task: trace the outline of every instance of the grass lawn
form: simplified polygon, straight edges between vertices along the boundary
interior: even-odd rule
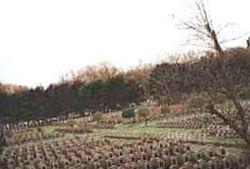
[[[190,129],[170,128],[166,128],[158,127],[157,125],[157,121],[152,121],[154,122],[148,122],[147,126],[146,127],[144,123],[132,124],[119,124],[115,125],[113,129],[94,129],[92,133],[88,135],[96,139],[100,139],[109,136],[115,136],[138,137],[147,135],[154,136],[155,136],[159,138],[168,138],[172,136],[172,137],[180,135],[185,135],[192,136],[200,134],[202,134],[202,129]],[[206,144],[201,144],[191,143],[192,147],[195,149],[217,149],[221,146],[218,144],[222,144],[225,143],[232,146],[226,146],[225,149],[229,152],[235,154],[239,154],[242,150],[241,148],[237,147],[237,143],[235,142],[240,142],[240,140],[238,139],[227,139],[220,137],[210,136],[206,136],[204,139],[206,140]],[[66,124],[62,125],[54,125],[46,126],[42,127],[44,133],[53,133],[55,129],[66,126]],[[54,141],[59,140],[65,138],[72,138],[76,136],[82,136],[85,134],[78,134],[66,133],[64,137],[62,138],[58,138],[46,141]],[[191,138],[194,139],[195,137]]]
[[[146,134],[148,135],[155,136],[159,136],[163,138],[168,138],[170,134],[171,135],[180,134],[195,135],[200,134],[202,133],[202,129],[190,129],[168,128],[161,128],[157,127],[156,122],[149,122],[147,127],[143,124],[145,123],[135,124],[130,124],[122,125],[124,124],[119,124],[114,127],[114,129],[101,129],[95,130],[95,133],[91,135],[98,138],[100,138],[106,136],[111,136],[109,135],[118,136],[141,136]],[[242,150],[242,149],[238,147],[238,143],[242,141],[239,139],[228,139],[221,137],[209,136],[205,136],[206,143],[205,145],[197,144],[192,144],[192,147],[194,147],[194,149],[211,149],[216,149],[220,148],[222,144],[226,143],[228,145],[224,148],[229,152],[234,154],[238,154],[243,151]]]

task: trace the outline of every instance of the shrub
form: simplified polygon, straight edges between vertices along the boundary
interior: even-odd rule
[[[125,118],[131,118],[135,117],[135,109],[133,107],[129,107],[129,108],[123,110],[122,113],[122,117]]]
[[[97,112],[93,114],[93,121],[100,122],[103,118],[103,114],[101,112]]]
[[[42,127],[38,127],[37,130],[37,131],[43,135],[44,135],[44,129]]]
[[[145,123],[145,126],[147,126],[147,122],[149,118],[150,112],[148,108],[146,107],[141,107],[143,108],[139,108],[137,112],[139,117],[144,119]]]
[[[142,107],[143,108],[139,108],[137,111],[139,117],[145,118],[149,116],[150,112],[148,108],[146,107]]]
[[[186,112],[191,113],[199,112],[203,111],[204,106],[207,102],[207,96],[203,93],[198,93],[200,94],[194,93],[187,99],[187,100],[185,104]]]
[[[73,128],[76,124],[77,123],[73,120],[69,120],[68,122],[67,120],[67,125]]]
[[[164,115],[170,114],[171,112],[170,108],[168,104],[165,104],[161,106],[161,113]]]

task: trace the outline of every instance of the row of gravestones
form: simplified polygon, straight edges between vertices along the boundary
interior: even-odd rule
[[[120,130],[112,132],[111,133],[110,131],[108,135],[104,136],[108,138],[125,139],[135,139],[147,137],[152,137],[159,138],[163,140],[168,140],[186,142],[190,142],[198,144],[206,144],[207,142],[207,135],[203,133],[194,133],[182,132],[178,132],[156,133],[146,133],[148,132],[140,133],[132,133],[129,131],[118,131]]]
[[[92,138],[76,138],[68,140],[64,140],[51,142],[46,142],[43,144],[37,144],[11,147],[7,148],[0,157],[0,165],[7,169],[57,169],[71,168],[76,169],[80,168],[91,169],[141,169],[190,169],[194,168],[199,169],[246,169],[248,161],[246,155],[243,155],[238,158],[227,154],[224,149],[217,151],[194,151],[187,145],[180,142],[172,142],[161,140],[152,137],[149,137],[130,142],[126,141],[117,141],[106,139],[95,140]]]
[[[214,136],[229,138],[237,138],[239,137],[237,133],[228,126],[226,125],[211,125],[207,126],[207,127],[203,129],[203,132],[207,134],[207,135]]]
[[[78,116],[74,117],[75,118],[71,117],[70,118],[64,117],[58,117],[50,118],[43,120],[37,120],[29,121],[14,123],[8,123],[2,126],[3,130],[5,131],[9,131],[9,130],[17,132],[22,132],[33,128],[50,125],[54,125],[63,123],[67,123],[68,120],[76,120],[76,119],[81,122],[87,123],[93,121],[92,116],[89,116],[78,118]],[[117,113],[108,113],[103,115],[104,122],[111,123],[120,123],[121,114]]]
[[[238,136],[230,127],[226,125],[220,120],[219,119],[209,115],[205,114],[192,114],[190,115],[186,115],[169,118],[163,120],[158,124],[160,127],[175,128],[198,129],[202,128],[204,133],[205,133],[208,135],[225,137],[230,138],[238,138]]]
[[[26,130],[30,128],[38,127],[43,126],[55,124],[59,124],[68,120],[64,118],[61,118],[57,117],[59,118],[54,118],[43,120],[39,120],[29,121],[14,123],[8,123],[3,126],[3,128],[5,131],[8,130],[13,130],[17,132],[21,132]]]
[[[45,133],[40,131],[36,128],[32,128],[34,129],[28,129],[30,130],[14,133],[10,133],[10,131],[5,131],[5,134],[3,135],[3,139],[7,146],[8,145],[23,144],[23,143],[30,142],[39,141],[48,139],[52,139],[61,137],[65,136],[62,134],[57,132],[49,133]]]
[[[218,124],[223,124],[221,120],[213,116],[211,116],[207,114],[202,113],[200,114],[190,114],[184,115],[186,114],[181,115],[168,117],[164,119],[163,118],[159,124],[166,127],[183,128],[201,128],[205,126],[207,126],[211,124],[217,125]]]
[[[21,132],[30,128],[45,126],[50,125],[56,125],[60,124],[65,123],[70,120],[83,119],[85,120],[83,121],[90,121],[88,120],[93,118],[90,116],[79,117],[79,115],[73,115],[69,116],[69,115],[67,116],[61,116],[50,118],[34,120],[20,122],[10,123],[6,123],[3,125],[3,129],[6,130],[15,130],[17,132]]]
[[[206,133],[194,132],[185,132],[181,131],[175,132],[159,132],[149,133],[145,132],[141,133],[131,133],[131,131],[121,131],[117,130],[119,131],[110,131],[109,134],[105,135],[104,137],[108,138],[117,139],[136,140],[137,139],[147,137],[151,137],[160,138],[160,139],[169,141],[176,142],[190,143],[198,145],[203,145],[208,144],[216,146],[236,147],[240,147],[241,145],[242,144],[238,144],[233,141],[231,142],[224,142],[226,141],[220,139],[214,140],[208,140],[208,137]]]

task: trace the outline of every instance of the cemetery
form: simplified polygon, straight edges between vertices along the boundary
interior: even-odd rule
[[[16,4],[11,1],[0,2],[0,38],[0,65],[0,169],[250,169],[250,43],[249,30],[242,35],[237,31],[242,31],[250,25],[246,17],[247,1],[209,1],[217,13],[211,15],[205,0],[184,1],[111,1],[60,1],[25,2],[21,1]],[[241,16],[242,26],[239,30],[226,31],[225,37],[221,33],[226,27],[235,26],[232,20]],[[178,19],[180,23],[171,26],[171,22]],[[187,11],[182,6],[185,2],[189,6]],[[230,22],[224,24],[223,18],[229,18]],[[183,34],[178,30],[185,30],[191,34]],[[188,45],[181,42],[185,38]],[[174,14],[179,11],[180,17]],[[237,37],[230,37],[235,33]]]
[[[2,109],[0,131],[0,169],[7,169],[143,169],[249,169],[250,147],[250,117],[249,100],[250,54],[248,49],[235,48],[225,51],[224,55],[218,58],[207,56],[199,59],[195,62],[173,63],[164,63],[157,66],[153,70],[137,69],[132,78],[130,74],[117,75],[107,80],[97,80],[88,83],[76,81],[63,83],[56,86],[52,85],[45,89],[39,87],[13,94],[4,93],[0,95]],[[139,78],[143,72],[143,79]]]
[[[104,114],[101,119],[97,119],[93,116],[71,119],[67,119],[63,121],[58,120],[54,123],[43,121],[39,124],[33,125],[28,125],[24,122],[19,124],[3,126],[4,139],[8,145],[2,152],[0,156],[0,166],[4,169],[66,169],[70,168],[81,169],[81,168],[92,169],[176,169],[245,169],[248,163],[246,154],[242,145],[234,132],[220,120],[210,120],[216,117],[209,118],[209,114],[178,114],[152,120],[150,119],[147,125],[137,116],[132,120],[122,117],[122,112]],[[106,128],[105,125],[112,125],[112,128]],[[103,125],[103,128],[98,127],[99,123]]]

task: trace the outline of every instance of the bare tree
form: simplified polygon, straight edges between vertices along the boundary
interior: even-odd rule
[[[206,74],[206,78],[213,82],[213,86],[218,88],[215,93],[215,95],[207,91],[209,98],[207,109],[209,112],[216,115],[220,118],[228,125],[244,140],[245,140],[248,146],[250,145],[250,128],[249,124],[250,122],[249,115],[250,117],[249,111],[250,107],[249,103],[243,100],[240,96],[243,88],[241,84],[233,85],[229,87],[225,87],[226,85],[222,87],[218,85],[223,81],[228,83],[233,81],[236,79],[243,81],[245,78],[244,74],[240,74],[241,66],[236,69],[226,62],[220,65],[224,70],[220,72],[210,72]],[[232,23],[228,23],[220,29],[216,30],[213,24],[213,21],[203,0],[196,0],[195,5],[196,11],[195,16],[188,20],[181,23],[180,28],[191,31],[194,39],[192,40],[197,40],[200,42],[205,42],[207,46],[211,48],[216,52],[217,56],[224,57],[238,57],[237,59],[240,60],[239,55],[248,55],[248,53],[246,54],[246,51],[240,50],[231,50],[231,52],[225,52],[223,49],[221,44],[241,38],[242,36],[235,37],[219,41],[218,36],[222,31],[223,29],[233,25]],[[216,107],[216,100],[218,100],[218,94],[223,94],[227,103],[229,99],[232,102],[233,106],[229,113],[223,112],[223,110]],[[250,46],[250,40],[247,41],[248,46]],[[237,76],[232,77],[233,74]],[[230,74],[225,72],[230,72]],[[210,56],[214,56],[213,54]]]
[[[249,97],[244,97],[244,94],[249,93],[250,79],[250,51],[242,48],[235,48],[233,49],[223,51],[223,55],[219,57],[210,57],[209,55],[201,58],[195,62],[173,63],[174,64],[165,63],[157,66],[152,72],[149,79],[149,90],[150,94],[159,99],[166,96],[170,99],[174,99],[184,94],[205,93],[206,99],[206,108],[207,112],[215,115],[225,122],[225,124],[231,127],[245,142],[250,158],[250,106]],[[219,106],[220,105],[231,103],[232,107],[227,111]],[[214,56],[214,53],[210,54]]]
[[[194,40],[205,42],[208,47],[212,47],[219,55],[223,55],[223,51],[218,39],[218,37],[214,27],[213,24],[212,20],[204,3],[203,0],[200,0],[195,2],[195,5],[197,12],[196,12],[194,17],[193,17],[189,20],[181,22],[180,27],[182,29],[190,30],[192,32]]]
[[[227,28],[231,27],[235,24],[231,23],[227,23],[217,28],[214,26],[212,18],[209,12],[208,11],[207,6],[204,2],[204,0],[199,0],[195,1],[195,11],[194,16],[185,21],[181,21],[181,23],[177,26],[181,29],[187,30],[191,32],[192,38],[188,41],[198,41],[200,47],[200,44],[205,44],[206,47],[211,48],[216,51],[219,56],[223,55],[223,51],[222,44],[243,38],[247,33],[237,36],[233,37],[232,38],[230,34],[227,38],[221,39],[219,39],[219,37],[223,31]]]
[[[73,74],[75,75],[68,79],[74,81],[77,81],[75,80],[81,81],[88,82],[86,83],[92,82],[98,80],[100,80],[104,81],[111,78],[116,76],[120,74],[121,72],[122,71],[118,68],[112,65],[111,63],[107,62],[102,62],[97,65],[88,66],[83,69],[82,69],[77,72]],[[71,74],[73,75],[72,72]]]

